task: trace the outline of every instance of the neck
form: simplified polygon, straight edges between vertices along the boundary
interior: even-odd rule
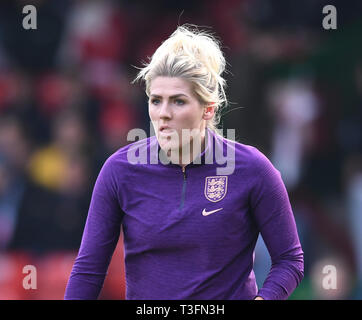
[[[171,150],[167,151],[167,155],[171,160],[171,162],[178,164],[182,167],[184,167],[195,160],[196,157],[200,155],[205,149],[205,130],[200,136],[194,137],[193,138],[190,142],[184,145],[179,148],[178,152],[171,152]]]

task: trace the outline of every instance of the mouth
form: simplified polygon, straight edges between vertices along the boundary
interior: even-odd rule
[[[160,132],[163,133],[170,133],[174,130],[173,129],[167,126],[161,126],[159,129]]]

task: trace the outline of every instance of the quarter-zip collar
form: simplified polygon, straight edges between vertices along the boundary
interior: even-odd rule
[[[194,160],[185,166],[186,169],[186,167],[202,165],[206,164],[206,160],[210,158],[212,155],[212,163],[214,163],[214,154],[215,153],[211,154],[212,150],[214,150],[213,145],[215,137],[215,133],[213,133],[209,128],[205,128],[205,147],[203,151],[196,156]],[[161,148],[159,144],[158,145],[158,154],[162,153],[166,157],[165,153]],[[171,162],[165,165],[168,166],[175,166],[182,167],[178,164],[175,164]],[[158,163],[164,165],[161,161],[162,160],[158,159]]]

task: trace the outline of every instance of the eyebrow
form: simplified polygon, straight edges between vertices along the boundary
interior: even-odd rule
[[[183,96],[188,97],[187,95],[183,94],[175,94],[177,95],[173,95],[168,98],[173,99]],[[149,96],[156,98],[162,98],[162,96],[154,94],[152,94]]]

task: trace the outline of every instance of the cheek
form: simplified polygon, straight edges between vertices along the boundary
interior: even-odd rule
[[[153,108],[149,106],[148,109],[149,116],[151,120],[153,120],[157,119],[157,115],[155,111],[154,109],[153,111]]]
[[[203,109],[198,106],[196,107],[194,107],[191,112],[189,112],[185,118],[185,122],[186,121],[189,123],[189,127],[194,128],[198,128],[202,122],[203,120]]]
[[[148,112],[150,120],[152,124],[151,126],[152,126],[154,131],[157,132],[158,130],[158,123],[159,121],[157,113],[153,109],[149,107]]]
[[[197,103],[193,104],[184,109],[183,111],[178,114],[179,115],[179,119],[186,123],[190,124],[191,126],[196,125],[198,125],[202,119],[203,114],[203,110]]]

